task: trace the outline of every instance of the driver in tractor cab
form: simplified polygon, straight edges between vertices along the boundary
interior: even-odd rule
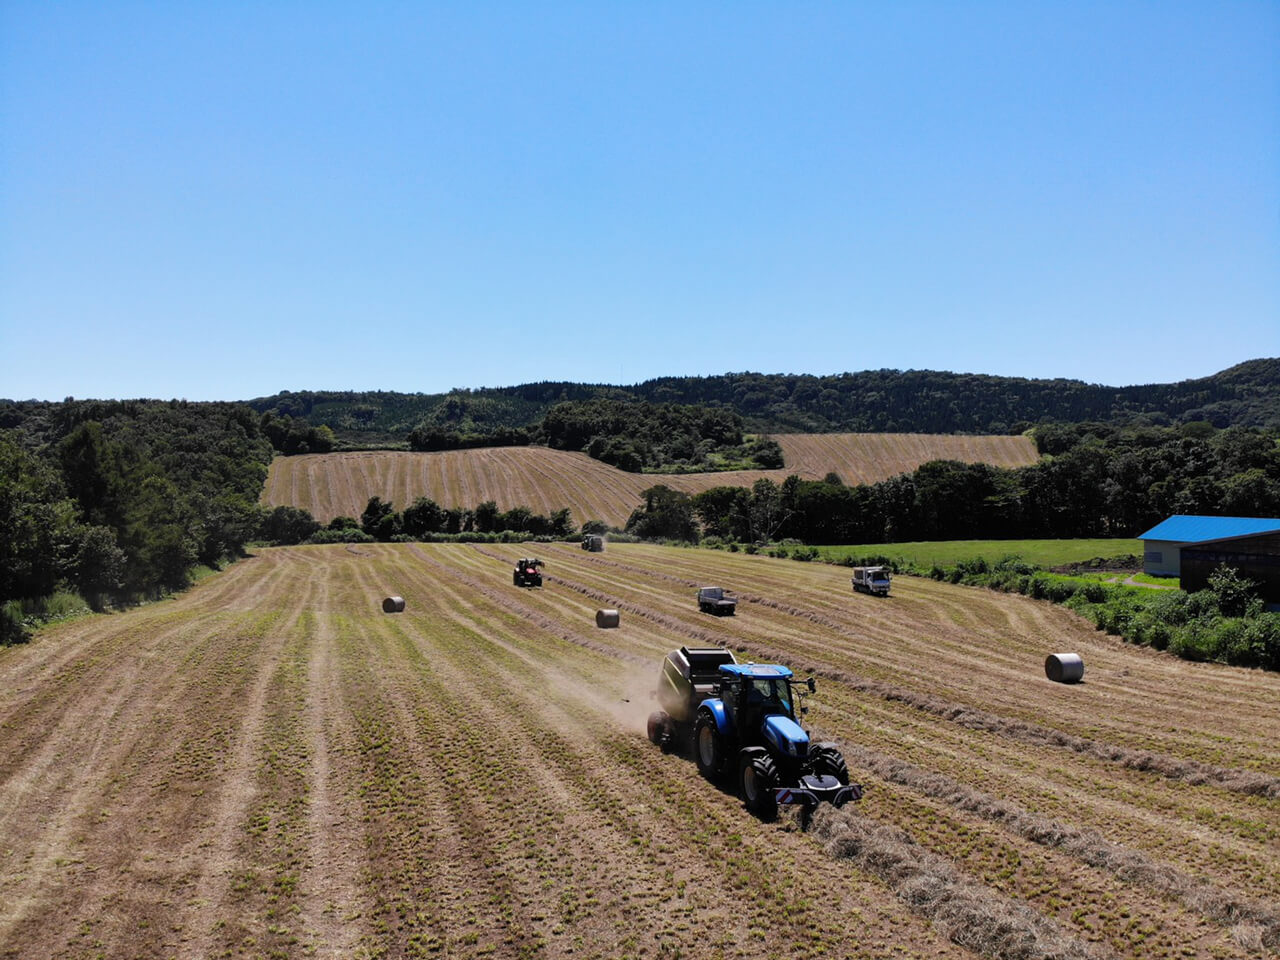
[[[789,690],[786,684],[767,679],[754,679],[750,683],[746,692],[745,712],[751,717],[761,718],[774,714],[790,716]],[[779,688],[786,692],[780,693]]]

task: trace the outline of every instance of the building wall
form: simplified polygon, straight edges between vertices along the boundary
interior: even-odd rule
[[[1200,545],[1187,545],[1181,550],[1182,588],[1188,592],[1207,588],[1209,575],[1219,566],[1226,565],[1238,569],[1242,576],[1259,584],[1259,593],[1269,605],[1280,604],[1280,533],[1269,533]]]
[[[1176,577],[1181,575],[1181,550],[1183,546],[1182,542],[1149,540],[1144,542],[1144,572],[1150,575]]]

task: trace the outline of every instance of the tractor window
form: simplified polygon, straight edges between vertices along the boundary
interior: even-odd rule
[[[761,706],[766,714],[771,713],[784,713],[788,715],[793,715],[789,684],[782,680],[764,679],[753,679],[748,690],[748,700],[751,704]]]

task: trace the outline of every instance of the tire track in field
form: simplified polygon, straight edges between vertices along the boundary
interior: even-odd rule
[[[182,631],[160,638],[143,668],[131,677],[124,667],[128,698],[108,715],[81,717],[68,713],[65,723],[77,723],[73,730],[50,738],[78,758],[67,766],[74,776],[48,804],[53,813],[41,847],[54,865],[65,864],[54,881],[30,892],[39,899],[38,910],[19,928],[21,941],[36,945],[34,956],[61,954],[52,944],[61,936],[67,945],[92,933],[100,942],[128,942],[143,952],[162,949],[157,939],[172,928],[172,913],[155,893],[174,884],[170,855],[157,831],[199,804],[202,791],[195,791],[180,773],[183,724],[191,725],[187,711],[223,694],[235,680],[240,647],[219,640],[229,618],[197,608],[198,616]],[[121,623],[131,637],[159,617],[144,615]],[[77,738],[110,736],[97,754],[77,746]],[[81,678],[80,689],[96,692],[100,685]],[[189,606],[176,614],[192,614]]]
[[[62,885],[58,878],[60,867],[83,862],[76,836],[83,823],[90,821],[104,787],[99,778],[101,771],[121,768],[135,744],[115,734],[136,727],[159,699],[153,692],[169,683],[183,664],[133,657],[128,668],[110,682],[94,683],[77,675],[72,700],[61,705],[61,720],[46,727],[38,715],[30,720],[38,726],[36,749],[25,749],[14,771],[2,770],[0,836],[4,836],[5,858],[16,858],[4,873],[18,875],[14,893],[4,892],[0,921],[0,946],[30,938],[28,915],[57,895]],[[180,628],[157,636],[155,647],[163,646]],[[130,635],[121,633],[116,639],[126,643]],[[33,818],[32,811],[49,811]]]
[[[109,745],[107,741],[122,726],[131,726],[142,713],[146,692],[172,680],[179,670],[191,667],[191,657],[177,661],[163,656],[178,638],[193,629],[192,618],[218,603],[224,591],[203,586],[191,589],[186,606],[168,601],[139,609],[136,616],[115,621],[119,628],[103,636],[94,633],[106,620],[97,616],[61,632],[88,633],[90,640],[60,647],[48,663],[32,660],[27,663],[33,673],[13,700],[0,727],[7,732],[0,772],[8,800],[0,805],[0,835],[12,829],[10,821],[27,807],[26,793],[51,777],[64,784],[88,774],[86,769]],[[194,628],[203,631],[192,645],[196,651],[205,649],[220,625]],[[261,577],[250,577],[254,582],[272,583],[282,574],[269,565]],[[63,764],[70,739],[77,764]],[[32,656],[43,652],[42,645],[31,649]],[[243,576],[245,566],[234,571]]]
[[[362,632],[358,638],[364,655],[349,662],[349,670],[364,677],[365,698],[354,712],[367,768],[373,776],[365,784],[376,874],[370,875],[377,928],[366,939],[375,955],[394,947],[397,935],[420,952],[452,951],[465,942],[476,943],[478,951],[501,942],[525,942],[524,931],[497,909],[479,917],[472,911],[462,911],[476,891],[484,891],[484,900],[495,905],[514,900],[509,876],[494,865],[502,852],[491,843],[484,826],[494,819],[467,778],[458,775],[453,765],[460,756],[483,755],[458,740],[463,732],[456,723],[446,731],[437,715],[465,716],[455,694],[430,671],[420,671],[423,682],[414,696],[415,675],[405,665],[402,622],[390,618],[375,632]],[[366,593],[374,587],[374,577],[363,567],[356,573]]]
[[[320,581],[317,630],[311,637],[306,688],[305,724],[309,748],[307,825],[308,855],[301,885],[324,904],[317,910],[313,902],[303,912],[319,946],[337,956],[353,956],[364,928],[345,915],[356,905],[361,915],[367,915],[368,903],[354,881],[361,861],[348,852],[358,843],[350,835],[361,817],[344,794],[337,794],[331,789],[335,776],[334,754],[346,758],[356,754],[349,708],[344,704],[335,661],[337,641],[330,604],[329,580]]]
[[[1214,765],[1080,737],[1034,723],[1013,719],[883,681],[862,679],[840,669],[818,663],[804,666],[804,670],[845,684],[858,691],[903,704],[947,721],[1039,746],[1058,748],[1142,772],[1148,772],[1195,786],[1207,784],[1227,791],[1280,800],[1280,777],[1258,772]],[[758,604],[808,621],[856,642],[863,637],[832,617],[810,609],[745,592],[736,593],[740,602]],[[697,586],[697,582],[686,578],[603,559],[591,554],[586,562],[609,565],[688,586]],[[784,660],[786,655],[752,640],[739,640],[744,649],[755,655]],[[638,607],[631,611],[674,629],[679,620]],[[590,595],[598,592],[556,577],[555,581]],[[701,641],[709,640],[706,632],[686,629],[687,634]]]
[[[267,695],[276,680],[282,664],[281,651],[277,648],[268,655],[245,697],[237,721],[239,725],[228,754],[228,767],[214,803],[210,827],[194,846],[187,844],[193,860],[200,862],[199,875],[195,881],[193,903],[209,907],[206,912],[216,917],[235,912],[230,907],[234,871],[241,863],[237,851],[250,808],[258,792],[257,772],[263,746],[267,711]],[[189,956],[212,957],[219,938],[215,925],[196,935]]]

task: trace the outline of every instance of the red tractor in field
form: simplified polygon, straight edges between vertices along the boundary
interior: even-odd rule
[[[513,573],[513,585],[527,587],[541,587],[543,583],[543,577],[540,568],[544,565],[541,560],[534,558],[520,558],[516,563]]]

